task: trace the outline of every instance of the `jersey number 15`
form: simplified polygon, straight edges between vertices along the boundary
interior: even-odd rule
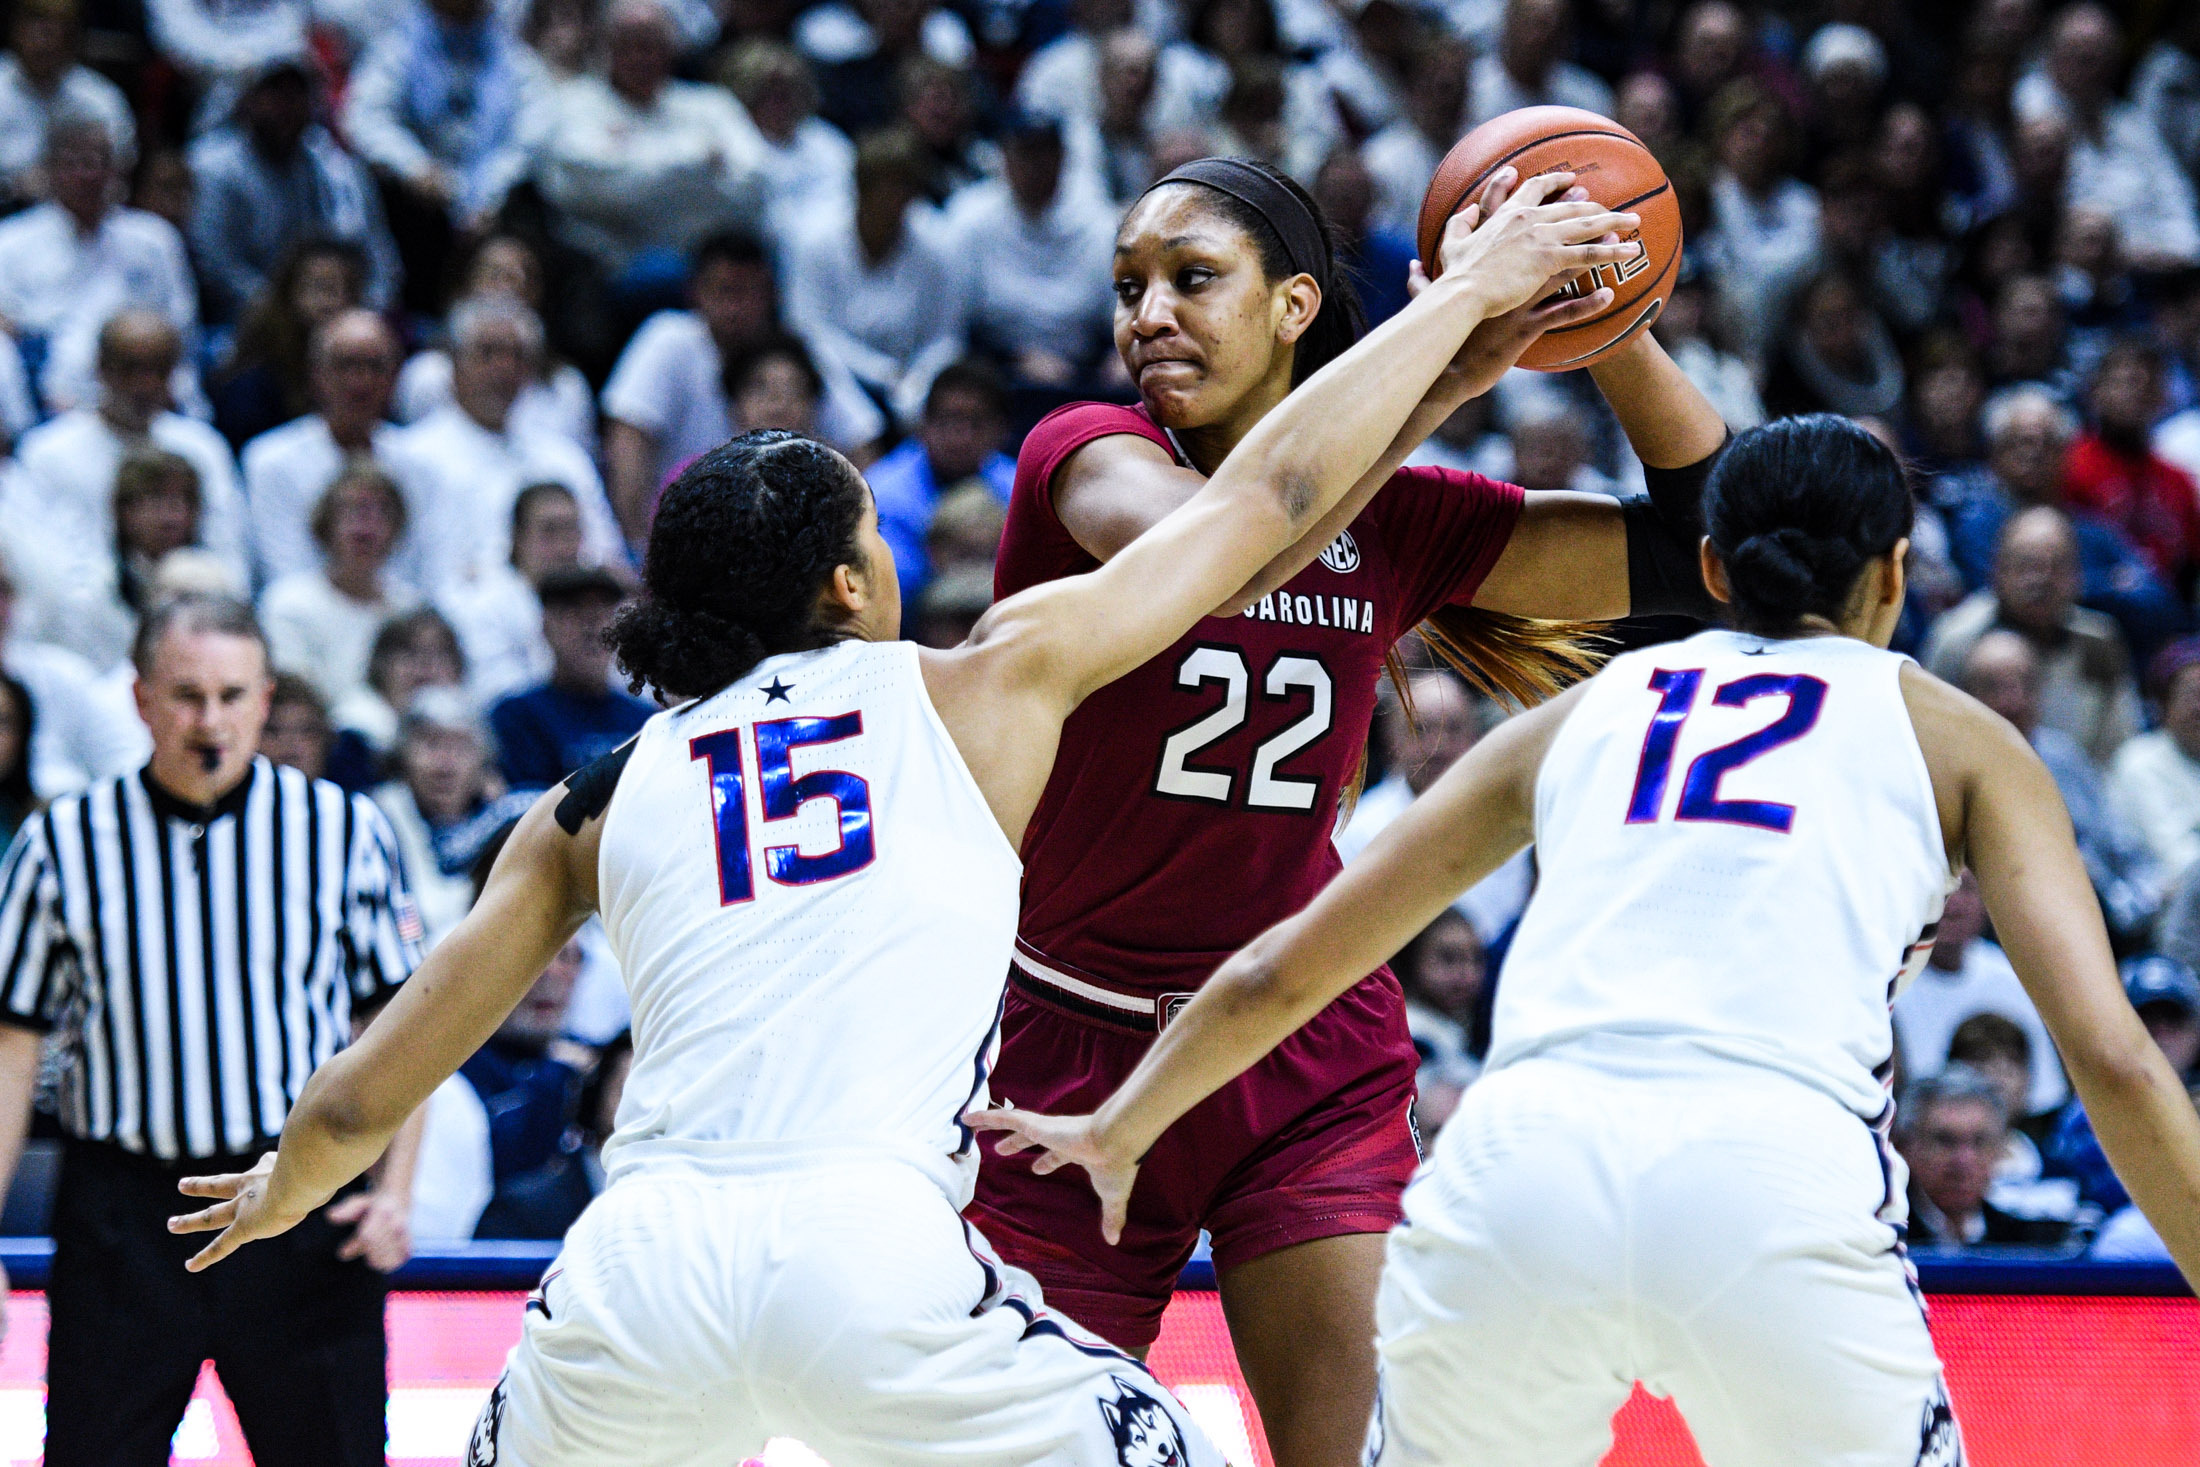
[[[1785,834],[1791,829],[1795,808],[1780,802],[1723,799],[1719,787],[1727,774],[1808,734],[1818,720],[1827,689],[1825,681],[1808,675],[1755,674],[1722,684],[1711,698],[1714,706],[1740,708],[1762,697],[1787,697],[1788,708],[1774,722],[1752,733],[1701,754],[1688,766],[1673,819],[1687,821],[1713,821],[1761,828]],[[1659,820],[1681,730],[1696,705],[1704,669],[1658,670],[1652,674],[1648,687],[1662,696],[1645,738],[1626,818],[1628,824],[1652,823]]]
[[[769,878],[778,885],[803,886],[845,877],[868,866],[875,857],[869,786],[863,778],[845,771],[817,770],[795,778],[791,759],[795,748],[840,741],[862,734],[862,714],[854,712],[833,717],[798,717],[753,724],[763,822],[793,819],[808,800],[830,799],[836,807],[839,844],[834,850],[807,856],[793,842],[762,847],[762,863]],[[746,902],[755,897],[742,732],[738,725],[690,740],[691,759],[707,761],[722,906]]]

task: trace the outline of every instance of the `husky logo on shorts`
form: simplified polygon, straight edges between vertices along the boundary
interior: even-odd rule
[[[1180,1428],[1161,1402],[1118,1375],[1109,1377],[1117,1390],[1116,1400],[1099,1402],[1099,1409],[1111,1435],[1121,1467],[1187,1467],[1189,1454]]]
[[[506,1382],[501,1376],[491,1393],[470,1439],[463,1467],[493,1467],[498,1459],[498,1440],[506,1399]]]
[[[1320,553],[1319,562],[1328,569],[1339,574],[1348,574],[1357,568],[1360,562],[1360,555],[1355,541],[1348,531],[1343,531]]]
[[[1961,1434],[1942,1382],[1936,1385],[1934,1393],[1926,1402],[1921,1422],[1920,1443],[1917,1467],[1964,1467],[1965,1459]]]

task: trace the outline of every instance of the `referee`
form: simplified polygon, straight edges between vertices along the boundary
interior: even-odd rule
[[[153,736],[146,768],[58,801],[21,829],[0,874],[0,1191],[19,1160],[46,1030],[58,1038],[60,1119],[67,1138],[53,1221],[46,1452],[48,1467],[162,1467],[203,1362],[214,1361],[258,1467],[383,1463],[386,1404],[383,1278],[410,1250],[405,1224],[420,1117],[399,1134],[368,1190],[343,1197],[276,1247],[247,1252],[236,1271],[185,1272],[197,1240],[169,1235],[164,1219],[194,1206],[176,1192],[181,1175],[248,1168],[276,1139],[311,1070],[334,1055],[418,962],[420,928],[386,821],[369,801],[255,756],[272,689],[265,640],[245,603],[200,593],[163,603],[145,616],[133,650],[138,708]]]

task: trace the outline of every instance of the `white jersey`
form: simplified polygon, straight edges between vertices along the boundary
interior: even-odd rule
[[[1781,642],[1718,629],[1619,657],[1597,675],[1553,739],[1537,778],[1535,826],[1541,881],[1512,945],[1495,1008],[1490,1068],[1561,1050],[1592,1051],[1609,1036],[1639,1036],[1783,1073],[1826,1093],[1866,1120],[1884,1120],[1893,1045],[1890,1002],[1927,956],[1944,899],[1953,886],[1931,781],[1898,684],[1905,657],[1832,635]]]
[[[613,1176],[655,1158],[736,1169],[825,1153],[890,1153],[923,1167],[962,1206],[976,1171],[975,1144],[959,1117],[985,1094],[1017,919],[1020,864],[928,698],[914,644],[853,642],[768,659],[718,695],[652,717],[638,736],[605,815],[599,862],[600,912],[632,999],[635,1058],[604,1159]]]

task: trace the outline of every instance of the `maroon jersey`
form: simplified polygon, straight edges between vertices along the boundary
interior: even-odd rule
[[[1172,648],[1089,697],[1065,723],[1051,778],[1026,833],[1019,946],[1036,961],[1101,983],[1159,994],[1195,989],[1223,959],[1261,931],[1304,906],[1341,868],[1331,839],[1339,798],[1359,769],[1387,649],[1434,610],[1470,599],[1499,556],[1521,513],[1523,490],[1479,476],[1434,468],[1403,468],[1315,562],[1241,616],[1203,619]],[[1055,516],[1050,481],[1069,454],[1097,437],[1134,433],[1173,453],[1168,437],[1140,408],[1077,403],[1044,418],[1023,443],[995,575],[998,596],[1097,567]]]

